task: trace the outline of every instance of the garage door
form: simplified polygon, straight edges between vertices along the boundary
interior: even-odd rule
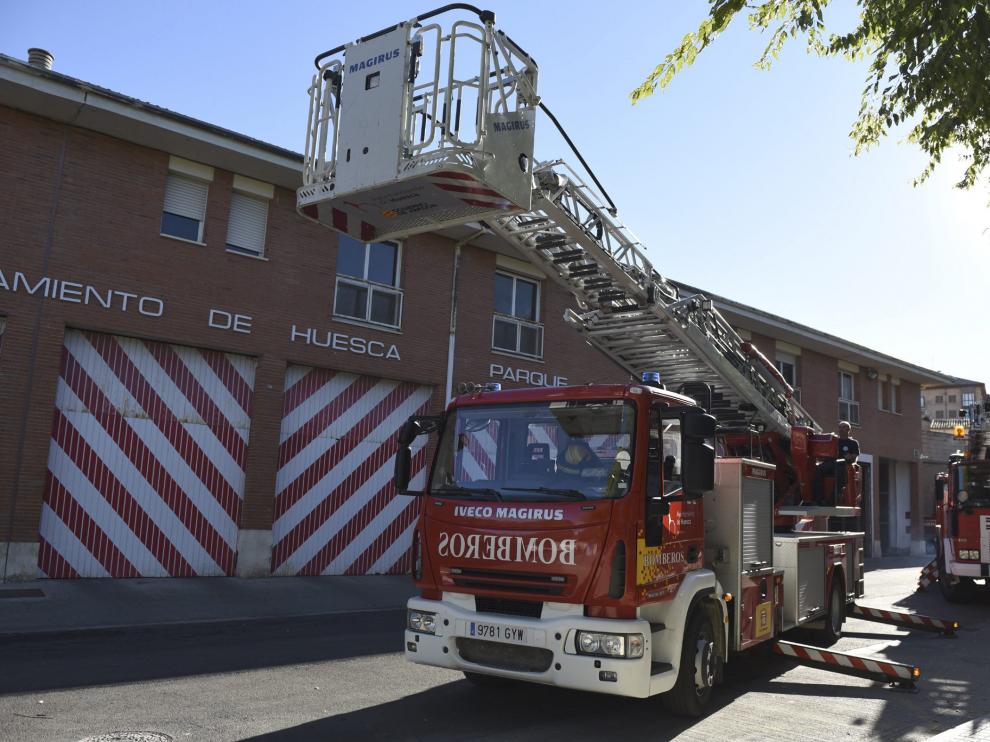
[[[68,329],[62,352],[40,532],[39,568],[48,578],[225,575],[233,574],[245,476],[244,472],[256,362],[249,357]]]
[[[290,366],[287,370],[276,489],[272,568],[275,574],[292,575],[399,573],[409,571],[411,534],[418,507],[416,498],[396,496],[392,484],[397,430],[411,414],[428,414],[433,387],[308,367]],[[426,462],[425,437],[420,437],[413,448],[413,488],[423,487]]]

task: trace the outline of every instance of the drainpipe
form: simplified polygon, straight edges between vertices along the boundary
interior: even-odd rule
[[[490,230],[482,228],[476,232],[456,243],[454,249],[454,260],[451,293],[451,309],[450,314],[445,397],[444,409],[451,402],[453,395],[453,383],[454,361],[456,345],[456,330],[458,285],[462,246],[471,241],[485,234],[489,234]]]

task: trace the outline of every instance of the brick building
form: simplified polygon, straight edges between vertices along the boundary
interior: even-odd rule
[[[932,421],[948,421],[960,420],[960,410],[967,410],[967,415],[971,414],[973,407],[982,407],[984,402],[988,400],[985,383],[956,378],[952,378],[948,383],[925,385],[922,390],[922,409],[923,415]]]
[[[468,228],[384,245],[338,244],[338,235],[295,215],[301,158],[297,155],[11,59],[0,57],[0,326],[3,330],[0,358],[0,512],[1,572],[8,576],[52,575],[267,574],[273,543],[276,574],[403,571],[415,500],[391,496],[391,437],[409,413],[439,409],[455,384],[466,380],[538,385],[626,379],[628,375],[592,349],[560,320],[570,297],[505,246]],[[154,487],[169,508],[141,493]],[[455,261],[457,314],[451,333]]]
[[[363,245],[298,217],[294,207],[301,160],[296,154],[8,57],[0,56],[0,370],[0,574],[3,578],[163,575],[351,574],[406,571],[415,499],[394,496],[389,485],[394,433],[408,414],[438,410],[461,381],[499,381],[509,386],[621,381],[628,375],[584,343],[561,319],[571,297],[504,243],[469,226],[384,244]],[[870,509],[876,552],[915,544],[919,383],[942,383],[946,378],[724,299],[728,317],[791,369],[805,403],[825,426],[859,409],[858,432],[878,495]],[[852,379],[847,398],[835,395],[844,373]],[[910,510],[908,532],[894,517]],[[413,460],[422,477],[426,451]]]

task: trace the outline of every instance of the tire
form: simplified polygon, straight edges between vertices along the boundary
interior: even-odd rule
[[[947,574],[944,565],[944,555],[940,549],[938,557],[938,582],[939,588],[945,600],[951,603],[964,603],[972,601],[975,597],[976,591],[976,586],[973,578],[959,577],[953,577]]]
[[[714,630],[706,611],[700,607],[694,611],[688,622],[685,634],[677,680],[673,688],[662,696],[663,704],[668,711],[676,715],[694,718],[702,716],[706,711],[712,695],[715,679],[718,675],[719,660]]]
[[[841,637],[846,612],[844,583],[841,579],[834,579],[830,593],[824,623],[824,628],[818,630],[817,635],[823,646],[833,646]]]

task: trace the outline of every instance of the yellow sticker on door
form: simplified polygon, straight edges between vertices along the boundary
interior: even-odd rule
[[[759,639],[767,637],[771,635],[773,627],[771,604],[769,601],[760,604],[756,607],[755,616],[754,638]]]

